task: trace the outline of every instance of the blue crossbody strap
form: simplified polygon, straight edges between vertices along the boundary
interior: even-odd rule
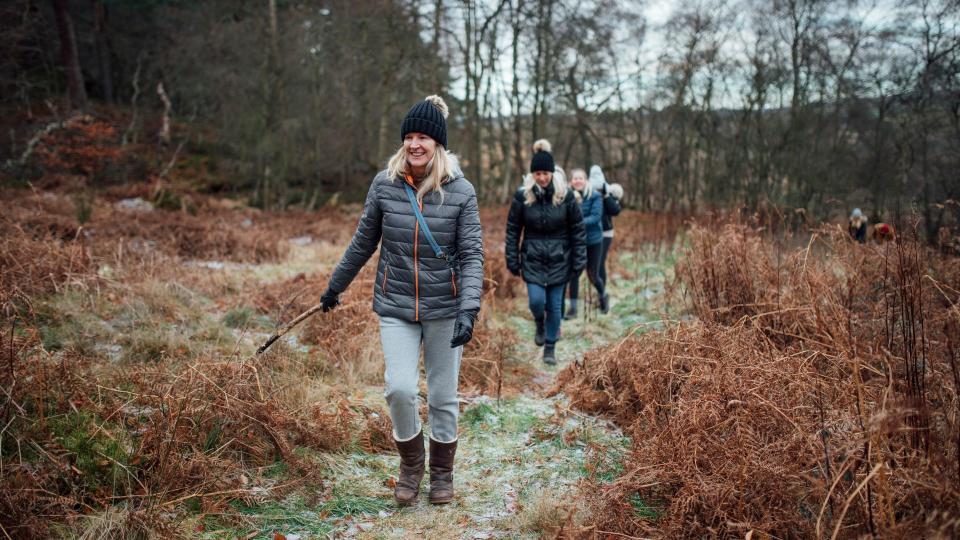
[[[410,185],[405,183],[404,185],[408,198],[421,230],[438,258],[445,259],[452,267],[452,261],[446,256],[433,236],[420,210],[416,199],[416,195]]]

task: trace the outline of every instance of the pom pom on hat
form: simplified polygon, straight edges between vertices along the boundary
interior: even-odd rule
[[[441,97],[437,95],[430,95],[425,98],[425,100],[433,105],[441,114],[444,119],[449,118],[449,110],[447,105]]]
[[[533,145],[533,153],[542,152],[551,152],[552,149],[549,141],[545,139],[540,139],[535,141]]]
[[[555,163],[552,154],[550,153],[551,147],[550,143],[545,139],[538,139],[533,145],[533,154],[530,165],[530,172],[544,171],[554,173],[555,169]]]

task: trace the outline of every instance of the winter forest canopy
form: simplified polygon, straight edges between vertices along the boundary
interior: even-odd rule
[[[255,204],[282,207],[330,198],[356,200],[399,142],[396,127],[409,103],[430,93],[444,94],[451,105],[451,146],[486,202],[504,202],[519,183],[535,137],[553,140],[558,162],[568,168],[598,163],[627,188],[627,204],[638,209],[695,212],[713,208],[800,208],[819,219],[839,216],[854,206],[888,220],[919,214],[928,236],[957,221],[960,160],[960,7],[954,0],[883,1],[757,0],[753,1],[621,2],[607,0],[361,1],[354,2],[122,0],[52,1],[11,0],[2,4],[0,87],[9,142],[0,152],[3,162],[20,155],[36,127],[29,118],[67,115],[70,109],[113,105],[143,123],[167,110],[173,123],[168,154],[180,145],[215,156],[219,180],[208,189],[252,192]]]

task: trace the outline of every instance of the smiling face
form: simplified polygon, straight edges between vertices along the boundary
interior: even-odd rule
[[[434,139],[424,134],[416,132],[412,132],[405,135],[403,143],[407,162],[409,165],[413,174],[419,176],[425,174],[427,165],[434,156],[437,144]]]
[[[570,184],[572,188],[578,191],[583,191],[586,185],[587,181],[587,177],[585,171],[577,169],[573,172],[571,177]]]
[[[536,171],[532,174],[535,181],[540,187],[545,189],[552,181],[553,175],[551,172],[543,171]]]

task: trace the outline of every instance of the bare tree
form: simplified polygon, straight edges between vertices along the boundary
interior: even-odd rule
[[[111,103],[115,101],[112,69],[111,54],[107,21],[107,10],[102,0],[91,0],[94,17],[94,28],[93,28],[100,86],[103,93],[102,97],[105,102]]]
[[[61,61],[66,78],[70,105],[73,109],[84,109],[87,105],[87,96],[85,88],[83,75],[81,70],[72,18],[68,10],[69,0],[52,0],[57,28],[60,42]]]

